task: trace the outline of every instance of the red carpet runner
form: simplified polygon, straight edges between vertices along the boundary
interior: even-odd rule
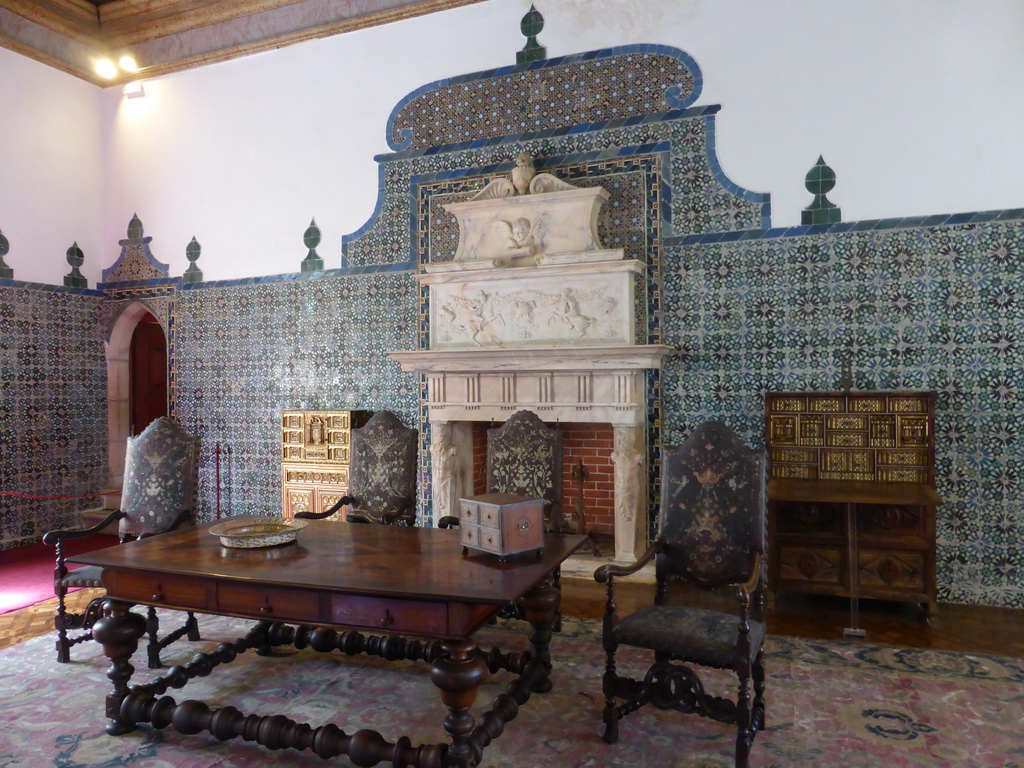
[[[55,561],[54,547],[39,543],[31,545],[0,551],[0,613],[16,610],[53,597],[53,573]],[[117,544],[117,538],[109,535],[94,535],[82,539],[66,541],[64,549],[67,555],[78,554]]]

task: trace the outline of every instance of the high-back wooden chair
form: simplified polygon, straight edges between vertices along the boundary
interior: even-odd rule
[[[487,431],[486,485],[488,493],[504,493],[544,500],[544,516],[548,530],[558,532],[562,531],[563,505],[562,452],[563,444],[562,432],[546,426],[536,414],[526,409],[514,413],[502,426]]]
[[[363,426],[352,430],[348,493],[340,499],[330,508],[320,513],[308,512],[297,513],[295,517],[306,519],[324,519],[348,504],[346,521],[356,523],[369,523],[411,526],[415,524],[416,508],[416,478],[418,447],[418,431],[412,428],[405,427],[396,415],[389,411],[378,411]]]
[[[57,660],[62,663],[70,661],[70,647],[91,638],[91,632],[84,632],[74,637],[69,636],[69,631],[90,629],[100,615],[102,597],[92,600],[82,614],[74,614],[67,612],[66,595],[71,588],[104,587],[102,569],[97,566],[86,566],[73,570],[66,568],[63,541],[96,534],[117,520],[121,543],[166,532],[193,522],[193,517],[199,448],[198,440],[169,417],[160,417],[152,422],[142,433],[127,440],[124,481],[120,508],[91,528],[50,531],[43,536],[44,543],[56,545],[54,587],[58,602],[55,619]],[[200,639],[197,622],[191,612],[183,626],[162,638],[158,638],[159,622],[155,608],[149,607],[147,614],[148,662],[150,668],[161,667],[160,650],[184,635],[193,641]]]
[[[605,565],[595,572],[596,581],[607,584],[608,596],[603,626],[603,643],[607,657],[603,681],[605,742],[617,742],[620,719],[649,703],[661,708],[705,716],[737,727],[735,766],[745,768],[753,739],[765,723],[763,645],[765,627],[761,619],[765,587],[763,562],[766,520],[764,453],[747,448],[733,431],[720,422],[708,422],[695,429],[681,445],[663,450],[658,538],[632,566]],[[654,558],[656,565],[656,587],[653,604],[621,619],[615,609],[614,580],[637,572]],[[726,612],[669,603],[667,586],[668,579],[687,581],[705,589],[733,587],[736,597],[736,612]],[[733,670],[740,681],[736,702],[706,694],[695,666]],[[621,646],[633,646],[653,652],[653,662],[643,679],[635,679],[617,668],[616,653]]]

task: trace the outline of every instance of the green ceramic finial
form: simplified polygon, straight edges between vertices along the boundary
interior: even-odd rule
[[[538,43],[537,38],[545,24],[542,16],[532,4],[530,9],[521,20],[521,32],[527,38],[527,42],[523,49],[517,53],[516,65],[521,65],[545,59],[546,55],[546,48]]]
[[[84,262],[84,253],[78,246],[76,241],[66,252],[66,258],[67,262],[72,268],[71,272],[63,278],[65,287],[82,288],[87,288],[88,284],[87,279],[80,273],[79,268]]]
[[[834,187],[836,182],[836,174],[825,162],[820,155],[817,162],[805,177],[805,188],[815,197],[811,204],[802,211],[801,221],[802,225],[810,225],[836,223],[841,221],[841,210],[828,200],[826,196]]]
[[[0,279],[13,279],[13,269],[5,263],[4,258],[9,251],[9,241],[3,234],[1,229],[0,231]]]
[[[321,239],[321,232],[313,218],[304,233],[303,238],[304,245],[308,248],[308,254],[301,264],[301,273],[324,271],[324,267],[323,260],[316,254],[316,248],[319,244]]]
[[[129,223],[127,230],[127,235],[128,239],[140,239],[144,236],[144,231],[142,223],[136,212],[133,216]]]
[[[193,283],[202,282],[203,278],[203,272],[197,267],[196,262],[200,256],[201,252],[201,246],[193,235],[192,239],[186,247],[186,256],[190,264],[183,275],[183,283]]]

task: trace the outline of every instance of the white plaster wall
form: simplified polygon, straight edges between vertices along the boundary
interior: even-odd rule
[[[1024,111],[1020,75],[1024,70],[1024,4],[1016,0],[861,0],[856,3],[814,0],[536,0],[546,22],[540,37],[550,57],[626,43],[661,43],[686,50],[701,65],[705,83],[699,104],[721,104],[717,153],[731,180],[753,191],[772,193],[774,226],[799,224],[800,209],[811,201],[802,179],[821,153],[839,176],[831,197],[849,220],[1024,207]],[[179,276],[187,266],[185,246],[194,234],[204,247],[199,264],[208,280],[297,271],[305,252],[301,235],[313,215],[325,234],[319,252],[329,269],[340,265],[340,236],[362,227],[373,210],[377,193],[375,154],[388,151],[384,134],[390,109],[410,91],[437,79],[511,64],[524,42],[518,26],[530,0],[490,0],[459,9],[311,42],[147,82],[147,99],[128,101],[115,88],[102,91],[104,182],[103,226],[104,266],[112,264],[133,211],[142,218],[156,257]],[[53,210],[49,197],[18,206],[26,211]],[[72,79],[53,72],[64,90],[88,89]],[[88,171],[77,167],[70,185],[86,186]],[[0,210],[0,229],[13,229],[5,204]],[[48,265],[51,282],[59,282],[66,268]],[[12,253],[8,259],[21,279],[23,257]],[[1,201],[13,196],[5,180]],[[4,166],[11,151],[0,145]],[[53,162],[49,173],[65,175]]]
[[[94,288],[103,262],[102,218],[103,198],[102,179],[100,89],[6,49],[0,49],[0,229],[11,244],[5,260],[17,280],[59,284],[71,269],[66,260],[66,250],[76,241],[86,256],[81,270]]]

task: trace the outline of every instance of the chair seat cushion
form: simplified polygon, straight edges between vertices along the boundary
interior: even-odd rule
[[[735,668],[742,660],[738,655],[737,648],[739,617],[735,614],[678,606],[652,606],[625,617],[613,630],[613,637],[618,643],[665,653],[700,664],[722,668]],[[748,662],[754,659],[762,645],[765,634],[764,624],[756,621],[747,621],[750,628],[750,652]]]
[[[66,587],[103,587],[102,572],[102,568],[98,566],[82,566],[82,567],[69,571],[67,575],[56,583]]]

